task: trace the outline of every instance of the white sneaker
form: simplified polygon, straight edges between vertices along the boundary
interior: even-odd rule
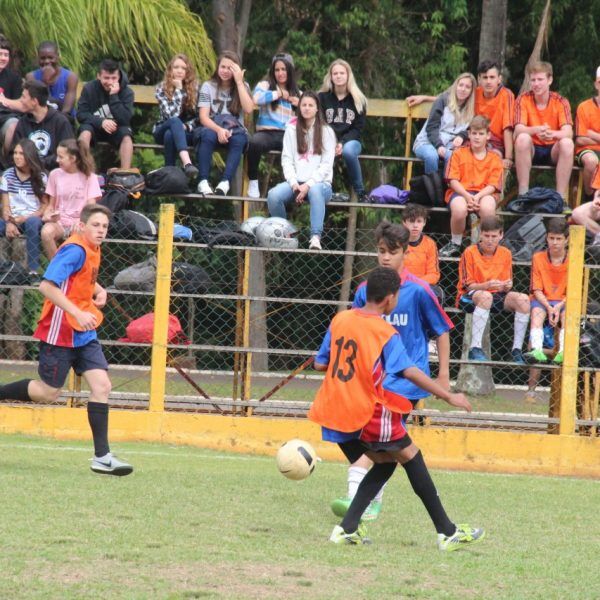
[[[247,192],[247,196],[251,198],[260,198],[260,193],[258,180],[249,180]]]
[[[437,345],[435,341],[433,340],[429,340],[428,345],[428,349],[429,357],[431,358],[435,358],[438,356]]]
[[[225,196],[228,194],[230,187],[229,182],[226,180],[222,180],[224,181],[219,182],[215,189],[215,194],[217,195],[221,195]]]
[[[93,472],[118,476],[124,476],[129,474],[133,471],[133,467],[124,461],[120,460],[109,452],[109,453],[102,457],[93,457],[90,467]]]
[[[206,179],[200,181],[197,187],[197,189],[198,193],[206,195],[211,195],[214,193],[211,187]]]
[[[316,235],[313,235],[310,239],[309,245],[309,249],[312,249],[321,250],[322,248],[320,240],[320,236]]]

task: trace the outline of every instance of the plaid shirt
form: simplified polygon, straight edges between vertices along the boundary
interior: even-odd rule
[[[187,131],[192,131],[197,124],[197,115],[194,113],[187,113],[183,114],[183,105],[184,101],[187,96],[186,92],[182,89],[174,89],[172,100],[168,98],[161,82],[157,87],[155,92],[155,96],[158,102],[160,115],[160,120],[156,123],[155,128],[172,117],[178,117],[182,120]]]

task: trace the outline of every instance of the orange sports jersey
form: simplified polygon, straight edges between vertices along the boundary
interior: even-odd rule
[[[402,396],[384,397],[381,387],[384,375],[380,358],[384,347],[397,332],[388,322],[379,315],[365,313],[358,308],[339,312],[330,324],[331,346],[331,357],[323,382],[316,395],[308,414],[309,419],[325,427],[344,432],[353,432],[365,426],[372,418],[377,401],[395,412],[409,413],[412,404]]]
[[[469,147],[461,147],[453,152],[446,168],[445,177],[446,181],[456,180],[460,182],[466,190],[471,191],[479,192],[487,186],[492,185],[499,192],[502,186],[503,169],[502,160],[495,152],[487,151],[484,159],[477,159]],[[450,201],[451,196],[455,193],[450,187],[446,192],[445,198],[446,204]]]
[[[409,243],[404,260],[404,265],[407,270],[414,275],[422,279],[431,285],[437,284],[440,279],[440,275],[437,246],[433,239],[426,235],[422,235],[419,241]]]
[[[540,126],[546,124],[553,130],[558,130],[565,125],[572,125],[572,119],[569,101],[555,92],[550,92],[547,106],[543,110],[536,106],[533,91],[521,94],[517,99],[515,105],[515,126],[521,124],[530,127]],[[553,145],[557,140],[543,141],[536,134],[532,138],[535,145]]]
[[[502,146],[504,145],[503,133],[505,129],[514,127],[514,107],[515,97],[512,91],[501,85],[493,98],[486,98],[482,87],[478,86],[475,91],[475,114],[487,117],[490,121],[489,127],[492,139],[494,141]]]
[[[597,133],[600,133],[600,106],[598,102],[595,98],[591,98],[582,102],[578,107],[576,113],[576,136],[586,136],[588,130],[592,130]],[[600,151],[600,143],[588,145],[576,145],[576,152],[588,149],[596,151]]]
[[[463,253],[460,259],[459,264],[458,292],[456,302],[457,308],[460,297],[468,292],[468,285],[482,283],[492,280],[500,280],[504,281],[512,279],[512,255],[509,249],[503,246],[498,246],[495,253],[490,256],[483,255],[480,250],[478,245],[475,244],[468,247]]]
[[[599,190],[600,188],[600,166],[597,167],[593,177],[591,187],[595,190]]]
[[[541,291],[545,296],[547,300],[560,301],[566,299],[567,272],[568,257],[560,264],[556,265],[551,262],[547,251],[541,251],[534,254],[532,259],[531,276],[531,292],[533,298],[533,292],[537,290]]]

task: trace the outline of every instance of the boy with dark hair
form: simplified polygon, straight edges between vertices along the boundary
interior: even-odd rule
[[[573,210],[572,219],[574,223],[584,226],[589,234],[594,235],[593,246],[600,246],[600,166],[597,167],[591,182],[591,187],[594,194],[593,200],[583,204]]]
[[[8,68],[11,57],[11,45],[7,38],[0,34],[0,140],[2,140],[4,154],[7,156],[12,145],[12,141],[15,129],[22,111],[19,105],[19,101],[22,91],[22,81],[20,76],[15,72]]]
[[[88,417],[94,440],[95,455],[90,466],[93,472],[122,476],[132,472],[133,467],[112,455],[108,443],[108,397],[112,386],[107,373],[108,365],[97,338],[96,329],[104,319],[100,309],[105,305],[107,297],[106,290],[96,282],[100,264],[100,245],[105,239],[111,214],[108,208],[95,204],[88,204],[81,212],[78,232],[71,235],[61,246],[58,252],[50,262],[39,288],[45,299],[41,315],[34,336],[40,340],[39,366],[38,371],[41,380],[26,379],[0,386],[0,400],[11,400],[49,402],[56,401],[71,367],[79,375],[83,375],[90,388],[90,396],[87,407]]]
[[[600,152],[600,68],[598,66],[594,83],[597,95],[580,103],[576,112],[576,126],[575,151],[578,164],[583,170],[583,182],[585,194],[593,194],[592,179],[599,162]]]
[[[445,512],[420,452],[410,439],[404,427],[402,413],[410,410],[410,403],[399,395],[381,393],[379,385],[385,371],[405,377],[443,398],[452,405],[469,411],[471,406],[463,394],[451,394],[431,380],[409,361],[398,333],[380,317],[391,312],[397,303],[400,281],[397,270],[379,267],[372,272],[367,281],[366,303],[364,308],[344,311],[334,317],[314,363],[317,370],[327,372],[309,412],[309,418],[322,426],[323,440],[337,443],[348,459],[353,461],[367,451],[376,463],[362,482],[340,526],[335,526],[329,540],[338,544],[361,544],[370,542],[360,521],[360,517],[377,492],[392,475],[398,461],[403,465],[414,489],[428,511],[436,527],[439,550],[453,550],[484,538],[484,530],[454,525]],[[380,426],[385,421],[389,427],[382,439]],[[335,356],[331,357],[332,348]]]
[[[550,89],[553,79],[552,65],[546,62],[538,62],[529,66],[527,70],[530,80],[531,91],[523,93],[517,98],[515,106],[515,161],[519,194],[524,195],[529,189],[531,165],[556,165],[556,190],[565,198],[567,197],[568,185],[573,165],[574,150],[571,111],[569,101]]]
[[[88,148],[94,141],[106,141],[119,149],[121,169],[130,169],[133,152],[133,134],[130,126],[133,113],[134,97],[134,92],[128,85],[127,75],[119,68],[118,63],[111,59],[105,59],[100,63],[96,80],[86,83],[83,88],[79,99],[77,111],[77,119],[80,123],[79,138]]]
[[[489,128],[490,133],[489,144],[503,159],[503,167],[508,168],[512,167],[513,161],[513,148],[514,106],[515,98],[513,92],[504,86],[499,64],[491,60],[484,60],[477,67],[478,85],[475,91],[475,114],[487,117],[490,121]]]
[[[49,94],[48,87],[43,82],[35,81],[25,81],[20,101],[25,113],[20,118],[14,133],[13,144],[24,138],[30,139],[36,146],[41,162],[46,169],[51,170],[58,166],[56,154],[59,143],[64,140],[74,138],[74,132],[69,120],[65,115],[47,105]]]
[[[440,281],[440,274],[437,245],[433,239],[422,233],[428,217],[428,211],[426,207],[418,204],[407,204],[402,214],[403,223],[409,232],[409,243],[404,259],[404,266],[415,276],[430,284],[433,288]]]
[[[557,327],[560,323],[559,344],[559,350],[553,360],[554,364],[562,364],[564,348],[564,312],[566,300],[567,271],[568,257],[567,248],[569,231],[567,222],[562,218],[557,217],[549,220],[547,224],[547,249],[533,255],[531,273],[531,324],[530,337],[531,351],[524,354],[525,361],[532,364],[539,363],[545,363],[549,360],[543,350],[544,334],[543,326],[547,318],[551,327]]]
[[[445,199],[450,208],[451,216],[450,226],[451,232],[451,241],[440,250],[440,257],[454,257],[460,254],[463,236],[466,227],[467,217],[470,213],[477,214],[481,219],[495,215],[497,198],[502,187],[503,167],[501,159],[496,152],[488,151],[487,147],[490,136],[488,119],[483,116],[475,116],[468,127],[470,146],[455,150],[446,168],[445,178],[449,186]]]
[[[480,228],[481,233],[479,242],[470,246],[463,252],[459,264],[459,274],[456,306],[473,315],[471,339],[468,359],[475,361],[488,361],[482,347],[483,334],[491,312],[498,313],[504,311],[514,313],[514,335],[511,355],[514,362],[524,364],[522,349],[529,319],[530,304],[528,295],[512,291],[512,255],[509,249],[499,244],[503,236],[503,222],[497,217],[493,216],[481,219]]]

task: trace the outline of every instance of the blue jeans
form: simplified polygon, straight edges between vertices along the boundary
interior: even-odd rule
[[[332,195],[332,186],[328,183],[315,183],[309,190],[307,196],[310,206],[310,235],[322,235],[326,204],[329,202]],[[295,202],[294,193],[291,187],[286,181],[270,189],[267,196],[267,203],[270,216],[276,217],[287,218],[286,206]]]
[[[37,216],[30,216],[27,220],[18,226],[19,231],[25,234],[26,240],[26,245],[28,269],[35,272],[39,268],[40,250],[41,241],[40,236],[40,232],[43,225],[42,219]],[[6,233],[6,222],[0,218],[0,237],[5,237]]]
[[[172,117],[157,126],[153,133],[156,143],[164,144],[165,166],[175,166],[178,155],[181,151],[187,150],[192,141],[192,132],[186,131],[183,122],[177,117]]]
[[[344,159],[352,187],[359,196],[365,193],[360,164],[358,157],[362,150],[361,143],[357,140],[351,140],[343,144],[342,155]]]
[[[208,179],[212,163],[212,156],[215,149],[220,148],[227,149],[227,154],[224,173],[221,178],[222,181],[226,180],[231,183],[240,161],[245,148],[248,142],[248,137],[245,132],[235,133],[230,137],[227,144],[219,144],[216,132],[206,127],[202,127],[199,134],[196,148],[199,174],[199,179],[202,180]]]
[[[424,144],[413,150],[416,156],[424,161],[424,171],[426,174],[438,171],[439,167],[439,161],[440,157],[436,148],[431,144]],[[444,159],[444,165],[447,165],[454,149],[452,142],[446,146],[446,155]]]

